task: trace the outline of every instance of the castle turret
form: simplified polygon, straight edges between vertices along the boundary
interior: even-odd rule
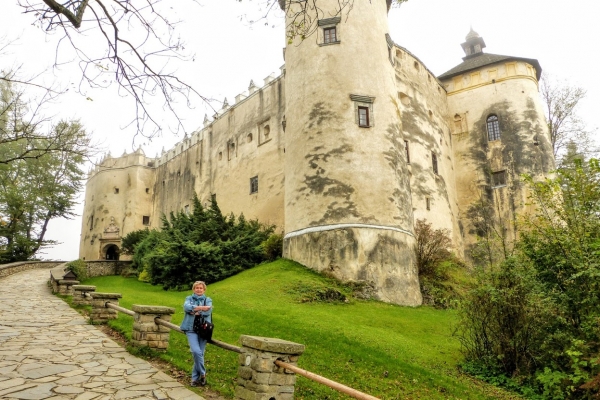
[[[306,5],[307,17],[315,22],[316,32],[304,40],[296,38],[287,47],[285,53],[286,68],[285,197],[285,228],[284,255],[314,269],[330,274],[339,279],[364,281],[372,285],[379,300],[408,305],[421,305],[421,297],[413,252],[414,238],[411,198],[395,83],[393,44],[389,36],[387,18],[390,1],[379,0],[355,2],[351,10],[340,10],[338,0],[320,0],[318,10]],[[298,3],[280,0],[280,5],[285,9],[287,26],[293,25]]]
[[[498,245],[502,252],[515,239],[519,212],[524,212],[527,201],[527,190],[522,181],[522,174],[528,174],[536,178],[542,178],[555,167],[550,139],[538,87],[542,68],[536,59],[484,53],[485,42],[472,28],[462,46],[466,54],[462,63],[439,76],[447,91],[449,115],[453,123],[453,147],[456,163],[456,185],[462,225],[465,236],[465,255],[476,261],[482,245],[488,246],[485,251],[487,263],[494,258],[492,247]]]

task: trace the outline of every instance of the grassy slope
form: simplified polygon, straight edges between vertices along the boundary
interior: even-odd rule
[[[414,308],[402,307],[378,302],[352,300],[348,303],[298,302],[304,289],[336,285],[330,281],[287,259],[262,265],[221,282],[210,285],[207,291],[214,303],[215,338],[236,345],[240,335],[245,334],[279,338],[305,344],[306,350],[299,360],[299,366],[382,399],[479,399],[512,397],[492,387],[476,382],[459,374],[456,367],[459,357],[459,342],[451,334],[456,315],[451,311],[441,311],[426,307]],[[117,277],[103,277],[87,280],[86,284],[97,285],[98,292],[119,292],[123,294],[120,304],[128,309],[133,304],[165,305],[177,309],[172,321],[178,325],[183,317],[182,305],[184,297],[191,292],[167,292],[136,280]],[[231,397],[237,372],[238,355],[209,345],[206,358],[211,388]],[[347,397],[299,376],[296,387],[296,399],[339,399]],[[189,370],[192,362],[184,335],[172,333],[169,351],[162,356],[182,369]],[[131,317],[121,314],[114,326],[130,334],[132,323]]]

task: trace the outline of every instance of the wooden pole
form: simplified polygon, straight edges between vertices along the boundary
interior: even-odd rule
[[[344,385],[321,376],[305,370],[293,365],[284,362],[277,359],[274,363],[278,366],[289,370],[297,374],[305,377],[312,380],[325,385],[338,391],[346,394],[354,398],[361,400],[381,400],[375,397],[361,392],[357,390]]]

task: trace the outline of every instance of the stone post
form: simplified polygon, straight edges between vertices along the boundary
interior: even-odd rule
[[[73,304],[80,305],[91,305],[91,299],[84,294],[88,293],[95,292],[97,286],[87,285],[73,285],[72,290],[73,288],[73,299],[72,297]]]
[[[73,295],[73,287],[74,285],[78,285],[80,282],[76,280],[63,279],[59,279],[58,282],[57,289],[59,294],[64,295]]]
[[[118,311],[105,307],[105,303],[109,302],[118,305],[120,300],[117,300],[123,296],[119,293],[102,293],[95,292],[91,293],[92,299],[91,303],[92,309],[90,316],[90,322],[95,323],[103,324],[112,319],[116,319],[118,316]]]
[[[275,365],[274,361],[279,360],[296,365],[299,357],[305,349],[305,345],[278,339],[243,335],[239,338],[242,345],[242,353],[240,353],[237,385],[235,391],[234,399],[239,400],[293,400],[294,396],[295,374]]]
[[[168,348],[169,336],[171,329],[155,323],[155,318],[159,317],[166,322],[170,322],[171,316],[175,311],[175,308],[160,306],[138,305],[133,305],[131,309],[135,312],[132,336],[132,344],[139,347],[146,346],[156,350],[165,350]]]

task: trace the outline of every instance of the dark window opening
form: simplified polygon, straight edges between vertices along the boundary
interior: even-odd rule
[[[436,174],[438,174],[438,164],[437,155],[434,153],[432,153],[432,162],[433,172]]]
[[[426,209],[429,210],[431,209],[431,202],[429,197],[427,197],[426,200]]]
[[[119,188],[114,188],[114,192],[115,194],[119,194]]]
[[[92,213],[90,220],[90,231],[94,230],[93,229],[94,223],[94,216]]]
[[[258,192],[258,176],[257,176],[250,178],[250,194],[253,194]]]
[[[150,191],[150,189],[148,188],[146,188],[145,191],[148,195]]]
[[[143,216],[143,225],[150,225],[150,216]]]
[[[409,147],[409,143],[406,139],[405,142],[405,146],[406,160],[407,164],[410,164],[410,156]]]
[[[499,171],[495,172],[492,173],[492,185],[494,188],[499,187],[506,186],[506,172],[504,169],[503,171]]]
[[[362,127],[368,127],[370,126],[369,121],[369,108],[367,107],[362,106],[358,106],[358,114],[359,126]]]
[[[495,115],[490,115],[487,119],[487,121],[488,141],[491,141],[500,140],[500,134],[499,121],[497,116]]]
[[[325,28],[323,29],[324,37],[324,43],[334,43],[337,41],[336,28],[337,27],[331,27],[329,28]]]

